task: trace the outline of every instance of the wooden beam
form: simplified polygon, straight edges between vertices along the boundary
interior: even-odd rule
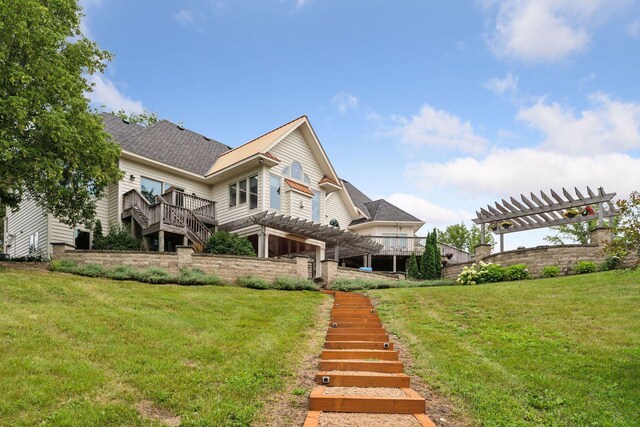
[[[542,225],[538,224],[534,224],[523,226],[514,226],[508,229],[503,229],[501,228],[495,231],[496,234],[506,234],[516,232],[548,227],[568,224],[592,220],[593,219],[598,219],[598,214],[593,215],[583,216],[579,215],[573,218],[564,218],[552,220]],[[616,215],[605,214],[604,217],[611,217]]]
[[[563,187],[562,189],[564,196],[568,199],[566,200],[570,201],[570,202],[574,200],[568,191]]]
[[[560,196],[552,189],[550,190],[553,198],[559,203],[565,203],[565,200]]]

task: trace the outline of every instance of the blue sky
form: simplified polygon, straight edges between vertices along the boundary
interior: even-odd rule
[[[307,114],[339,174],[374,198],[384,197],[437,227],[471,219],[475,210],[502,197],[548,188],[600,186],[623,197],[640,186],[640,0],[495,0],[446,2],[428,1],[233,0],[167,1],[85,0],[84,32],[116,56],[103,76],[94,76],[95,90],[90,96],[95,104],[134,112],[146,109],[234,147],[303,114]],[[544,231],[507,235],[506,248],[543,244]]]

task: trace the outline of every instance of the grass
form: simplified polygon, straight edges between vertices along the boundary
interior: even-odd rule
[[[152,407],[155,413],[181,416],[182,426],[248,426],[266,397],[293,377],[292,367],[302,356],[303,343],[309,339],[314,317],[324,297],[316,292],[255,291],[236,287],[206,287],[161,286],[83,277],[51,272],[25,272],[3,269],[0,273],[0,425],[160,425],[158,420],[137,410],[141,404]]]
[[[386,325],[408,345],[415,362],[414,372],[452,400],[462,415],[476,425],[493,426],[640,426],[640,272],[612,272],[538,280],[481,285],[368,291],[380,301],[379,312]]]

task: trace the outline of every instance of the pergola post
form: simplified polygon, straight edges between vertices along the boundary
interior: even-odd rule
[[[500,252],[504,252],[504,234],[500,234]]]
[[[486,242],[485,235],[485,224],[483,221],[481,224],[481,237],[480,235],[481,244],[483,244],[483,246]]]

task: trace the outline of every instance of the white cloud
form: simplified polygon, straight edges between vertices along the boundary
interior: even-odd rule
[[[420,197],[414,195],[401,193],[395,193],[385,199],[386,200],[427,223],[426,226],[431,227],[435,226],[438,227],[445,226],[464,221],[468,221],[475,216],[471,213],[460,210],[453,210],[440,206]]]
[[[494,94],[502,96],[506,93],[514,95],[517,91],[518,85],[518,77],[511,74],[513,73],[508,73],[504,79],[494,78],[489,80],[485,82],[484,87],[492,91]]]
[[[628,24],[626,28],[626,31],[629,36],[635,39],[636,39],[640,38],[640,19],[638,19]]]
[[[122,109],[129,113],[142,113],[144,108],[141,102],[133,100],[119,91],[115,84],[103,75],[91,75],[88,79],[93,85],[93,91],[88,94],[89,99],[96,105],[105,105],[109,110],[118,111]]]
[[[629,4],[628,0],[502,0],[500,1],[484,1],[485,7],[492,9],[497,8],[494,31],[489,40],[497,56],[515,57],[529,61],[556,61],[574,53],[580,53],[588,48],[594,29],[608,18],[614,11]]]
[[[580,156],[551,152],[534,148],[496,149],[481,160],[468,157],[454,159],[444,163],[432,163],[424,162],[410,167],[407,172],[415,184],[428,191],[437,188],[445,188],[462,196],[468,196],[493,198],[543,190],[577,186],[582,192],[588,184],[594,190],[600,186],[604,186],[605,190],[617,192],[619,197],[626,197],[632,190],[640,188],[640,159],[619,153]]]
[[[455,149],[470,152],[481,152],[487,143],[486,139],[475,134],[473,127],[469,121],[464,122],[458,117],[443,110],[437,110],[425,103],[418,115],[413,116],[409,119],[398,116],[394,117],[400,124],[392,130],[391,134],[399,136],[401,142],[417,146],[423,145],[430,146],[435,146],[448,149]]]
[[[192,24],[194,21],[194,15],[192,11],[187,9],[181,9],[176,13],[171,16],[179,23],[184,26]]]
[[[353,109],[357,107],[359,103],[358,98],[347,92],[343,91],[333,97],[332,100],[333,105],[335,106],[342,115],[345,115],[349,109]]]
[[[296,0],[296,6],[297,8],[301,8],[305,6],[309,1],[310,0]]]
[[[531,127],[543,133],[546,137],[542,147],[549,150],[566,153],[584,154],[622,151],[640,147],[640,104],[615,100],[602,93],[594,93],[590,98],[594,105],[593,109],[582,111],[577,117],[572,109],[564,107],[557,103],[548,103],[544,98],[532,106],[520,109],[517,117]]]

